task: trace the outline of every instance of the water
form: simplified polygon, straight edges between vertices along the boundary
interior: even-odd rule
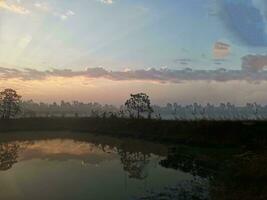
[[[8,133],[0,135],[0,199],[9,200],[29,200],[33,199],[44,200],[50,199],[63,200],[81,200],[85,199],[98,200],[105,200],[134,199],[145,196],[150,191],[160,191],[167,187],[194,180],[193,174],[182,170],[169,168],[161,164],[167,157],[168,149],[166,146],[133,139],[120,139],[86,134],[70,133]]]

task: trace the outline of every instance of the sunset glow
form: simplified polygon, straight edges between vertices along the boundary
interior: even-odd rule
[[[0,89],[11,87],[18,90],[25,100],[33,99],[37,101],[51,102],[63,100],[98,101],[104,103],[122,104],[128,94],[132,92],[145,91],[153,97],[154,103],[164,103],[169,101],[192,102],[196,101],[217,103],[219,99],[239,104],[249,101],[266,102],[267,96],[263,92],[266,88],[267,75],[264,68],[267,64],[266,48],[267,44],[267,18],[266,13],[267,5],[264,0],[246,0],[242,1],[220,0],[205,0],[200,4],[193,0],[189,2],[185,0],[180,1],[124,0],[105,1],[97,0],[66,1],[56,0],[0,0]],[[245,16],[243,11],[250,14]],[[209,87],[210,94],[206,92]],[[216,93],[215,98],[211,93]]]

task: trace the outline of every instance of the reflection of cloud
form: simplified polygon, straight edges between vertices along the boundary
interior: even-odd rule
[[[22,6],[18,4],[9,3],[5,0],[0,0],[0,8],[7,10],[11,12],[13,12],[19,14],[24,14],[22,15],[28,14],[31,12]]]
[[[66,154],[79,155],[93,153],[99,153],[103,152],[101,151],[93,145],[88,143],[79,142],[75,142],[72,140],[59,140],[55,139],[57,140],[51,140],[34,142],[33,144],[28,146],[27,149],[28,150],[32,150],[41,152],[45,154]]]
[[[109,160],[114,158],[115,154],[111,153],[107,153],[106,151],[113,152],[113,150],[108,148],[104,150],[103,148],[96,146],[92,143],[80,142],[75,141],[66,139],[63,140],[59,139],[55,139],[53,140],[47,140],[37,141],[32,143],[25,146],[23,152],[22,150],[19,156],[19,160],[28,160],[36,158],[47,159],[66,160],[71,159],[75,159],[82,160],[87,163],[96,164],[101,162],[104,160]]]
[[[255,72],[262,70],[263,70],[263,68],[267,66],[267,55],[247,55],[242,58],[242,69],[245,70]]]
[[[221,59],[227,57],[230,53],[230,45],[222,42],[216,42],[214,45],[213,50],[213,54],[216,59]]]

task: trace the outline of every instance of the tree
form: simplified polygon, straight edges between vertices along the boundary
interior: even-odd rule
[[[131,95],[130,99],[127,100],[125,104],[126,108],[130,115],[130,117],[134,117],[134,113],[138,114],[137,115],[137,118],[140,119],[142,113],[148,113],[148,118],[150,118],[153,111],[150,101],[149,96],[144,93],[139,93],[135,94],[131,94],[130,97]]]
[[[21,96],[17,94],[17,93],[15,90],[11,89],[5,89],[4,91],[0,92],[0,113],[3,119],[8,119],[15,116],[20,112],[20,110]]]

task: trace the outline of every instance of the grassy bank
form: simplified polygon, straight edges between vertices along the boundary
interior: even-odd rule
[[[19,131],[73,131],[97,133],[119,136],[142,138],[152,140],[157,140],[162,142],[179,143],[194,144],[205,145],[209,144],[224,145],[229,145],[236,144],[257,146],[261,145],[265,146],[267,142],[267,121],[181,121],[159,120],[148,120],[144,119],[140,120],[112,118],[105,119],[95,118],[24,118],[20,119],[0,120],[0,132]]]

